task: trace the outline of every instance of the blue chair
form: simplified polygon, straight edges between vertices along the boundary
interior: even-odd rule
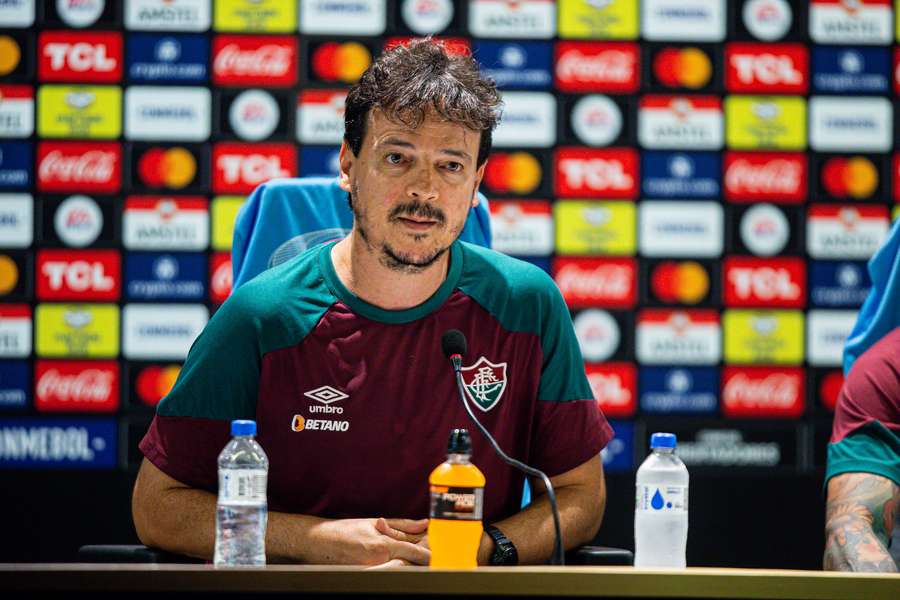
[[[235,221],[232,250],[233,289],[237,288],[268,268],[284,262],[308,248],[324,242],[345,237],[352,227],[353,217],[347,199],[347,193],[339,188],[337,178],[294,178],[272,180],[257,187],[241,207]],[[479,192],[479,204],[470,210],[469,217],[459,239],[486,247],[491,247],[491,230],[486,198]]]
[[[884,244],[872,257],[867,264],[872,284],[869,293],[860,310],[855,324],[845,343],[843,358],[843,370],[846,377],[857,358],[888,333],[900,325],[900,218],[893,225]]]

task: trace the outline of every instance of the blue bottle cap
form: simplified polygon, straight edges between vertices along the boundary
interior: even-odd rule
[[[658,432],[651,435],[650,445],[651,449],[656,448],[675,448],[677,442],[675,434],[669,433],[662,433]]]
[[[231,434],[234,436],[241,436],[256,435],[256,422],[252,420],[233,420],[231,423]]]

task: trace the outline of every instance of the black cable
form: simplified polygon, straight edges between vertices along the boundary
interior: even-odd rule
[[[455,371],[458,389],[466,411],[481,432],[488,440],[495,451],[503,461],[529,475],[542,478],[551,507],[555,530],[554,556],[551,564],[561,566],[565,564],[562,542],[561,529],[555,494],[549,478],[542,472],[506,455],[494,439],[475,416],[466,398],[461,371],[461,358],[458,354],[450,357]]]

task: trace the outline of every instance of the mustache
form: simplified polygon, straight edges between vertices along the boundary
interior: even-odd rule
[[[395,206],[390,212],[388,216],[391,221],[404,216],[417,217],[435,221],[441,224],[446,223],[446,216],[442,210],[429,204],[423,203],[419,201],[413,201]]]

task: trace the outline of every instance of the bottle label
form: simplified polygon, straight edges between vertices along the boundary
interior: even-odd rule
[[[481,521],[483,514],[483,497],[484,489],[480,487],[458,487],[436,486],[432,485],[430,489],[431,495],[430,517],[434,519],[463,520]]]
[[[636,487],[636,510],[654,513],[688,513],[688,487],[676,485],[638,485]]]
[[[238,503],[253,503],[266,502],[267,471],[263,469],[219,469],[219,502]]]

